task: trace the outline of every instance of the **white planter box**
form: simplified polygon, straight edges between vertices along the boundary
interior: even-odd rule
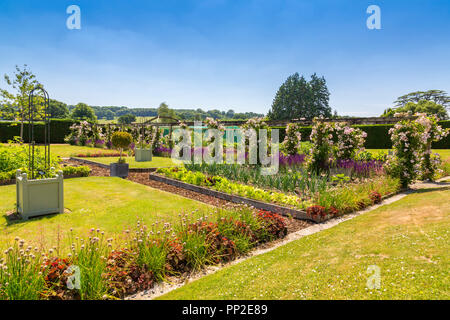
[[[135,161],[140,162],[148,161],[152,161],[152,148],[146,149],[135,148]]]
[[[18,213],[26,220],[32,217],[56,213],[64,213],[63,175],[62,171],[57,172],[56,177],[36,180],[28,180],[26,173],[22,173],[21,170],[17,170],[16,179],[17,207]]]

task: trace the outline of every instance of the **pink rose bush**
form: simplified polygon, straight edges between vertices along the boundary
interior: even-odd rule
[[[298,124],[294,123],[291,123],[287,125],[286,130],[286,135],[284,141],[282,142],[282,146],[287,155],[297,155],[301,148],[301,133],[299,132],[299,128]]]
[[[449,129],[445,130],[440,126],[438,124],[439,119],[435,116],[428,116],[425,114],[418,114],[417,122],[421,125],[423,130],[421,138],[423,146],[422,145],[423,151],[421,173],[422,174],[421,178],[424,180],[434,180],[437,174],[441,173],[442,170],[440,169],[441,161],[439,154],[432,154],[431,147],[433,142],[438,142],[449,134]]]
[[[434,179],[434,177],[437,172],[440,161],[438,157],[431,155],[431,146],[432,142],[438,141],[448,134],[448,130],[443,130],[437,123],[438,119],[435,116],[429,117],[424,114],[418,114],[417,120],[403,120],[394,125],[389,131],[391,137],[393,148],[393,153],[388,158],[385,165],[387,172],[393,176],[400,178],[402,186],[406,187],[418,178]]]
[[[334,154],[336,160],[346,160],[355,158],[357,154],[364,151],[364,145],[366,136],[367,138],[367,133],[357,128],[350,127],[347,123],[343,122],[337,122],[334,126],[334,133],[336,137],[336,143],[333,148]]]
[[[339,122],[333,123],[325,122],[318,119],[314,119],[310,140],[312,144],[307,162],[308,164],[308,168],[312,171],[318,173],[329,168],[331,164],[341,160],[346,160],[355,158],[357,154],[364,151],[364,145],[367,134],[360,129],[351,127],[346,122],[340,123]]]
[[[309,152],[307,159],[307,165],[309,170],[314,173],[318,174],[322,171],[327,169],[332,161],[333,147],[334,143],[333,139],[334,127],[333,123],[324,122],[319,119],[314,119],[313,125],[310,137],[310,139],[312,146]]]

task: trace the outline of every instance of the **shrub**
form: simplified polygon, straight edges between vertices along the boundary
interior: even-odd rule
[[[423,127],[418,122],[409,120],[402,120],[389,130],[393,145],[394,152],[392,156],[389,156],[385,166],[386,170],[391,176],[399,178],[403,187],[407,188],[409,184],[417,178],[420,172],[421,163],[420,160],[422,149],[422,138],[421,138]]]
[[[424,180],[434,180],[440,173],[441,160],[439,155],[437,154],[432,155],[431,148],[433,142],[438,142],[442,139],[449,135],[450,129],[443,129],[438,123],[436,116],[427,116],[424,114],[419,114],[418,116],[417,122],[422,125],[423,129],[422,137],[423,149],[423,154],[421,168],[422,174],[421,178]]]
[[[119,163],[122,162],[122,153],[124,149],[125,151],[129,147],[133,140],[131,134],[130,134],[126,132],[122,132],[118,131],[119,132],[113,132],[111,140],[112,144],[115,148],[120,150],[120,154]]]
[[[335,159],[339,160],[346,159],[352,159],[360,152],[364,151],[363,148],[366,136],[368,135],[365,132],[358,128],[354,128],[349,126],[345,123],[339,122],[334,123],[334,134],[336,142],[333,147],[333,151]]]
[[[133,254],[128,250],[119,250],[117,251],[113,251],[108,258],[107,269],[108,289],[110,295],[121,298],[150,288],[153,286],[155,279],[152,272],[147,270],[145,267],[138,265],[134,259]]]
[[[260,220],[265,234],[267,231],[267,236],[263,236],[259,235],[259,241],[262,242],[270,241],[279,238],[283,238],[287,233],[287,228],[286,223],[284,218],[277,214],[268,211],[262,210],[257,211],[257,216]]]
[[[369,196],[373,203],[374,204],[376,204],[381,203],[382,199],[382,197],[380,193],[376,191],[371,191],[373,192],[370,192]]]
[[[29,156],[28,153],[28,146],[23,144],[13,143],[15,141],[10,141],[9,145],[4,145],[0,144],[0,179],[11,179],[15,178],[16,170],[19,169],[29,174],[28,169]],[[40,170],[45,172],[44,177],[51,177],[51,172],[46,171],[45,164],[45,156],[42,148],[37,147],[35,148],[34,163],[35,172]],[[51,156],[50,163],[50,167],[59,168],[59,159],[55,156]]]
[[[326,216],[326,212],[325,207],[317,205],[314,205],[307,208],[306,211],[309,217],[310,217],[313,219],[318,219],[322,218]]]
[[[327,170],[332,159],[333,141],[333,124],[322,121],[319,119],[314,119],[314,122],[310,138],[312,145],[307,159],[308,171],[318,174],[322,171]]]
[[[63,259],[55,257],[46,260],[44,270],[46,288],[47,288],[43,294],[47,299],[54,300],[73,300],[80,299],[80,296],[78,290],[70,290],[67,286],[70,274],[69,269],[71,262],[67,259]]]
[[[85,177],[89,176],[89,175],[91,171],[90,167],[86,166],[76,166],[78,167],[70,166],[64,166],[63,168],[62,166],[63,175],[66,176],[76,176]]]
[[[285,152],[289,155],[296,155],[300,151],[301,145],[301,133],[299,132],[299,128],[297,124],[295,123],[291,123],[287,125],[286,130],[286,134],[282,144],[282,146]]]

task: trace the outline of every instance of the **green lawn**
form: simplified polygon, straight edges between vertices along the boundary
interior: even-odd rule
[[[433,149],[431,152],[440,154],[442,159],[448,161],[450,161],[450,149]],[[375,154],[378,152],[382,151],[386,152],[390,150],[388,149],[368,149],[366,150]]]
[[[172,158],[164,157],[157,157],[153,156],[151,161],[140,162],[136,162],[134,157],[125,157],[127,163],[129,163],[130,168],[150,168],[169,167],[178,165],[182,162],[172,161]],[[119,157],[94,157],[90,158],[84,158],[84,159],[100,163],[109,165],[110,164],[118,161]]]
[[[66,157],[75,156],[78,154],[88,154],[86,153],[95,154],[101,153],[104,154],[117,154],[118,152],[117,150],[103,149],[91,147],[79,146],[74,146],[67,144],[52,144],[50,149],[52,154],[53,155],[68,158]]]
[[[449,237],[450,223],[450,189],[436,191],[424,190],[419,193],[412,194],[394,203],[384,206],[334,227],[290,243],[265,254],[254,257],[236,265],[230,266],[165,295],[161,299],[450,299],[450,241]],[[381,289],[367,289],[366,284],[369,275],[366,268],[374,264],[380,268],[381,282]]]
[[[125,230],[134,227],[139,217],[148,225],[156,221],[178,221],[178,213],[183,212],[189,212],[199,208],[199,213],[211,209],[208,205],[176,195],[155,189],[123,179],[106,177],[90,177],[84,178],[69,179],[64,181],[65,207],[71,211],[70,213],[48,216],[24,222],[16,222],[9,225],[5,216],[6,212],[14,209],[15,201],[15,185],[0,186],[0,248],[4,248],[15,236],[31,241],[41,243],[47,246],[56,244],[58,230],[65,235],[69,229],[73,228],[75,233],[83,235],[91,228],[99,228],[103,230],[111,237],[121,234]]]

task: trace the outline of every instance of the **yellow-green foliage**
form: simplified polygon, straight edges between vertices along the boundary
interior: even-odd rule
[[[117,132],[113,133],[111,141],[114,147],[118,149],[127,149],[132,142],[133,138],[132,138],[131,134],[130,134],[126,132]]]

